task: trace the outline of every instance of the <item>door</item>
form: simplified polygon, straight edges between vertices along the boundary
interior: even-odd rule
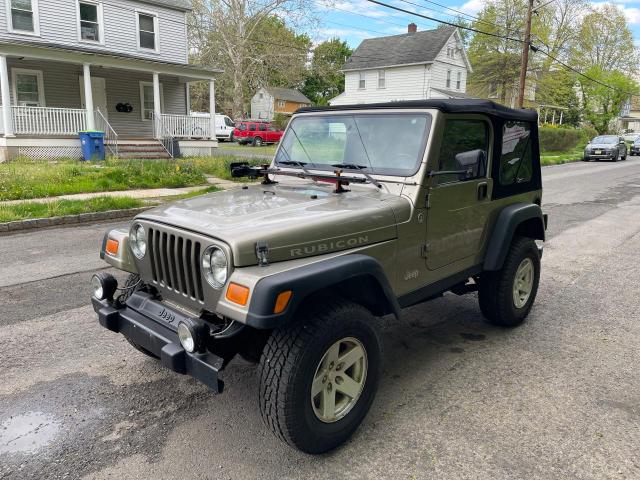
[[[98,77],[91,77],[92,91],[93,102],[94,104],[94,109],[99,109],[102,114],[105,118],[108,118],[108,107],[106,89],[106,82],[104,78]],[[81,104],[82,108],[86,108],[84,86],[84,76],[79,77]]]
[[[448,117],[445,123],[437,170],[429,195],[429,208],[427,214],[427,233],[426,262],[429,270],[435,270],[468,258],[471,267],[473,258],[482,249],[488,218],[492,186],[492,181],[487,175],[490,151],[491,131],[490,123],[482,118],[470,118]],[[455,157],[459,154],[480,150],[484,152],[484,158],[470,176],[465,173],[437,174],[437,172],[448,172],[464,170]]]

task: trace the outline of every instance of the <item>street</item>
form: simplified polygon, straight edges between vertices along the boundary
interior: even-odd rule
[[[323,456],[304,455],[280,443],[263,424],[258,410],[258,368],[236,358],[225,372],[226,392],[216,397],[194,379],[174,374],[132,348],[123,337],[101,328],[89,303],[91,274],[107,267],[98,254],[103,232],[117,223],[58,228],[0,237],[0,478],[122,478],[267,479],[300,478],[489,479],[640,478],[640,321],[640,157],[630,157],[626,162],[575,163],[543,168],[543,208],[550,218],[539,293],[528,322],[513,331],[490,326],[482,320],[475,295],[450,295],[406,310],[400,322],[391,316],[380,319],[385,349],[384,373],[374,405],[359,430],[344,447]]]

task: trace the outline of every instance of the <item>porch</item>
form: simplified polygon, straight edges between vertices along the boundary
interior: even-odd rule
[[[208,81],[210,91],[210,112],[215,112],[215,90],[213,72],[188,65],[170,64],[137,59],[112,57],[81,52],[51,51],[47,48],[1,45],[0,50],[0,161],[19,156],[47,159],[59,157],[81,158],[78,131],[87,130],[104,130],[107,153],[114,156],[154,158],[172,157],[174,140],[178,140],[182,155],[210,155],[217,144],[215,133],[215,113],[207,117],[189,115],[189,83],[196,81]],[[19,52],[6,51],[12,49],[23,49]]]

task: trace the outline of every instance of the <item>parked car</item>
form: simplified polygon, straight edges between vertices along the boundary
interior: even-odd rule
[[[258,395],[263,421],[279,438],[307,453],[325,453],[346,441],[366,416],[383,376],[381,336],[375,317],[391,314],[400,319],[401,309],[437,298],[449,290],[458,295],[477,293],[480,311],[490,324],[512,328],[524,322],[536,298],[541,268],[541,258],[547,218],[542,209],[542,187],[536,111],[511,109],[485,100],[425,100],[419,101],[303,109],[293,116],[271,165],[254,167],[242,162],[230,164],[232,177],[261,178],[261,183],[190,198],[140,213],[128,228],[118,228],[105,233],[100,255],[109,265],[131,274],[119,289],[117,279],[105,270],[92,277],[92,302],[101,326],[124,335],[133,347],[175,372],[195,377],[219,394],[223,389],[222,372],[236,354],[258,365]],[[422,375],[410,369],[423,364],[407,350],[402,361],[408,375]],[[498,137],[503,143],[496,149],[489,140]],[[405,323],[388,321],[403,329]],[[463,314],[470,317],[468,302]]]
[[[264,144],[278,143],[282,137],[284,132],[276,127],[267,122],[255,121],[240,121],[237,125],[233,133],[235,140],[242,145],[250,144],[254,146],[260,146]]]
[[[221,141],[234,141],[234,137],[233,135],[235,128],[235,124],[231,118],[226,115],[220,114],[216,114],[215,119],[215,124],[216,138]],[[191,112],[189,116],[195,117],[210,118],[209,113],[197,112]],[[204,136],[204,128],[196,126],[194,130],[197,132],[200,131],[202,136]]]
[[[628,143],[633,143],[637,139],[640,137],[640,133],[636,132],[628,132],[630,133],[625,133],[623,136],[624,140]]]
[[[585,161],[596,160],[609,160],[614,161],[621,160],[625,160],[627,156],[627,146],[624,138],[616,135],[603,135],[595,137],[585,148],[583,160]]]
[[[635,139],[630,148],[630,155],[640,155],[640,136]]]

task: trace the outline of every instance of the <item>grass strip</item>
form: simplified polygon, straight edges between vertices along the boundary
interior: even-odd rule
[[[548,152],[541,155],[541,165],[544,166],[561,164],[578,161],[582,160],[584,152],[582,148],[576,148],[572,150],[567,152]]]
[[[0,223],[22,220],[40,218],[46,218],[87,213],[136,208],[146,205],[144,201],[137,199],[126,197],[97,197],[87,200],[58,200],[44,203],[36,202],[28,202],[20,204],[6,205],[0,205]]]

